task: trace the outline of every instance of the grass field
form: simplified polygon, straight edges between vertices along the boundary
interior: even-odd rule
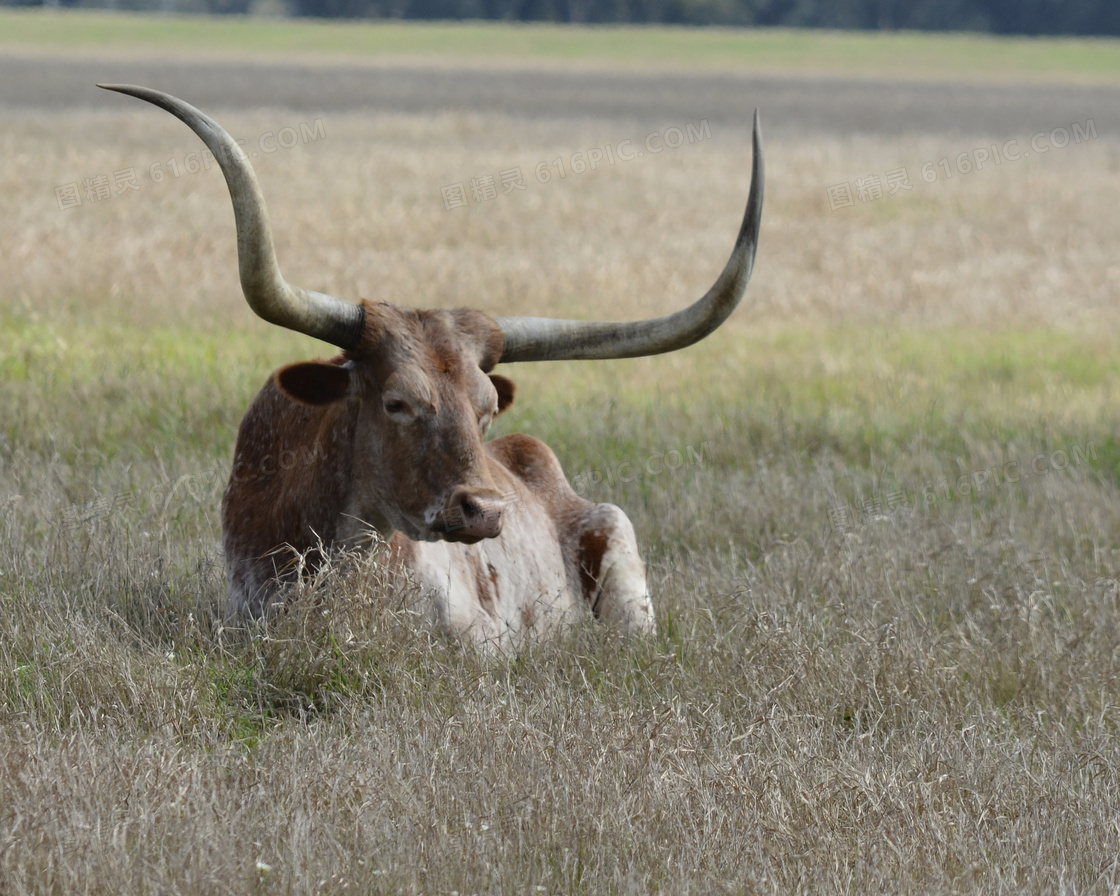
[[[28,11],[0,9],[0,46],[23,51],[37,48],[58,52],[178,54],[194,58],[211,53],[237,56],[327,57],[376,60],[417,59],[429,64],[461,64],[465,61],[576,65],[624,65],[642,68],[695,67],[792,74],[826,74],[905,78],[992,79],[1009,82],[1066,80],[1114,83],[1120,78],[1120,45],[1115,40],[1002,38],[961,34],[824,32],[807,30],[640,27],[580,27],[539,24],[411,22],[385,21],[375,23],[302,20],[161,16],[95,11]]]
[[[546,439],[587,496],[619,503],[634,521],[652,584],[660,633],[649,641],[623,642],[590,624],[506,659],[487,658],[431,633],[407,584],[385,581],[373,557],[357,573],[329,575],[262,630],[242,630],[226,622],[217,510],[240,414],[273,367],[326,349],[257,321],[239,296],[229,200],[217,172],[186,168],[197,143],[181,126],[123,106],[121,112],[3,113],[0,147],[0,587],[0,893],[604,893],[1114,893],[1120,885],[1120,469],[1117,154],[1105,136],[967,175],[921,181],[920,164],[974,148],[949,137],[768,141],[768,188],[759,261],[747,301],[719,333],[683,353],[629,362],[506,366],[520,396],[497,429]],[[318,139],[257,158],[286,276],[304,286],[425,306],[472,305],[492,313],[636,317],[668,311],[707,289],[729,250],[747,192],[748,132],[727,130],[669,153],[537,183],[535,166],[630,134],[626,122],[339,113]],[[446,211],[440,187],[516,166],[528,175],[526,190]],[[827,187],[906,164],[914,189],[832,211]],[[131,167],[139,187],[63,210],[56,187]],[[236,133],[259,134],[293,124],[264,109],[222,121]],[[150,166],[174,161],[183,173],[153,182]]]

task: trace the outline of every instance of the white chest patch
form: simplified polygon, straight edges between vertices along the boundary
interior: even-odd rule
[[[551,521],[539,507],[531,503],[514,505],[501,535],[469,545],[440,542],[415,543],[410,567],[417,581],[431,594],[433,621],[442,628],[481,643],[495,642],[498,647],[517,640],[521,634],[546,634],[556,626],[572,622],[587,610],[570,577]]]

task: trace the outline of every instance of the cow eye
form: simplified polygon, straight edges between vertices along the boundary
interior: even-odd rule
[[[384,402],[384,407],[387,413],[396,414],[407,412],[408,406],[406,402],[400,399],[386,399]]]

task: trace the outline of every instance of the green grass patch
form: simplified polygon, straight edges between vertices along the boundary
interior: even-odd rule
[[[149,457],[171,445],[186,455],[227,454],[245,406],[273,368],[309,349],[308,340],[268,327],[239,339],[212,330],[184,330],[180,328],[140,329],[123,324],[69,326],[0,318],[0,377],[9,385],[0,401],[5,411],[0,432],[8,442],[33,452],[60,453],[69,462],[90,451],[101,457]]]
[[[790,328],[758,333],[720,332],[707,350],[691,349],[676,356],[592,364],[510,365],[501,371],[518,382],[518,400],[494,427],[493,436],[520,431],[540,438],[554,450],[575,490],[591,500],[616,502],[630,514],[653,559],[707,546],[714,527],[762,558],[769,540],[826,523],[834,508],[904,504],[938,512],[991,512],[997,504],[1020,502],[1064,476],[1113,484],[1120,479],[1120,453],[1112,425],[1120,410],[1120,361],[1107,343],[1091,336],[1038,330],[1004,331],[952,328],[925,331],[852,328],[811,331]],[[0,355],[25,372],[0,396],[0,453],[9,522],[69,536],[79,552],[94,549],[105,527],[172,533],[176,541],[209,544],[218,537],[218,508],[241,416],[270,371],[285,362],[315,355],[317,347],[301,337],[258,326],[224,333],[175,329],[134,332],[127,326],[69,328],[64,339],[50,325],[13,322],[0,329]],[[780,487],[780,480],[811,492],[812,516],[781,513],[762,522],[742,508],[743,493]],[[749,499],[785,508],[783,496],[762,494]],[[696,506],[681,509],[682,495]]]
[[[725,332],[669,361],[659,358],[589,364],[546,365],[508,365],[502,371],[519,385],[518,400],[497,426],[496,432],[527,431],[549,442],[575,471],[666,450],[708,443],[716,462],[735,467],[743,454],[833,451],[858,464],[923,438],[959,448],[961,432],[984,433],[995,441],[1016,441],[1044,429],[1055,440],[1076,439],[1116,418],[1120,362],[1108,341],[1048,330],[990,331],[949,328],[921,332],[857,327],[816,332],[792,328],[757,334]],[[9,319],[0,326],[0,373],[9,386],[1,399],[6,445],[82,464],[81,456],[129,460],[176,455],[228,458],[242,413],[271,370],[283,363],[317,354],[321,346],[271,327],[229,332],[175,328],[137,331],[127,325],[67,327]]]
[[[1107,427],[1120,402],[1116,385],[1120,363],[1108,341],[1048,330],[997,331],[949,328],[921,332],[860,327],[820,331],[789,328],[764,334],[719,333],[705,346],[685,351],[686,362],[665,370],[666,360],[657,358],[579,366],[557,379],[544,365],[507,368],[506,374],[519,383],[521,400],[502,423],[503,429],[524,427],[592,464],[605,457],[628,457],[642,448],[670,448],[683,439],[703,436],[735,445],[734,451],[781,453],[796,445],[809,454],[819,450],[842,451],[853,463],[909,444],[918,437],[958,446],[960,432],[983,433],[995,440],[1014,441],[1043,429],[1058,438],[1075,438],[1087,428]],[[649,446],[649,432],[662,432],[665,445]]]
[[[291,58],[295,55],[366,58],[373,60],[430,57],[445,61],[569,62],[658,68],[679,67],[781,72],[796,75],[814,73],[915,78],[959,79],[1115,81],[1120,75],[1120,43],[1114,40],[1009,38],[961,34],[831,32],[810,30],[701,28],[653,26],[583,26],[473,22],[336,22],[228,17],[150,15],[96,11],[7,10],[0,11],[2,43],[24,49],[208,53]]]

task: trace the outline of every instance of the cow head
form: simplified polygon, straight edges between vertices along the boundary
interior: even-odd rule
[[[470,543],[500,534],[507,501],[491,479],[482,444],[493,419],[512,403],[514,387],[505,377],[487,375],[502,353],[503,333],[489,317],[475,310],[415,311],[381,303],[364,302],[364,332],[357,345],[336,360],[303,362],[285,366],[276,373],[277,388],[298,402],[318,406],[352,402],[354,464],[350,487],[358,503],[413,540],[446,540]]]

